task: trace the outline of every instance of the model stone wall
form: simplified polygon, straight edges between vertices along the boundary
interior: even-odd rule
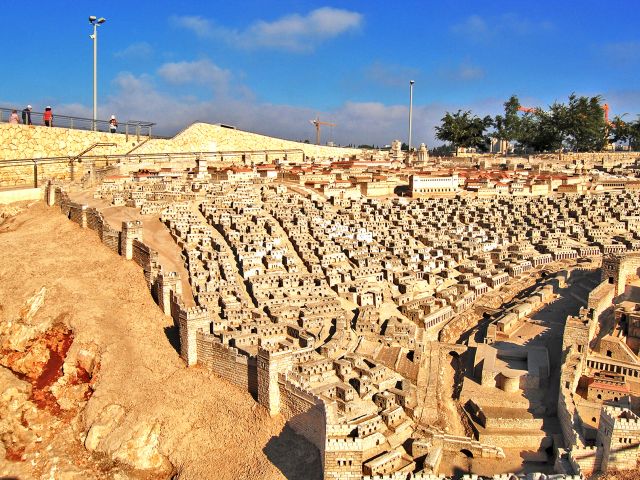
[[[595,289],[590,292],[588,299],[587,307],[593,310],[593,314],[596,319],[605,311],[610,308],[615,294],[614,286],[605,280],[598,285]]]
[[[467,449],[473,454],[474,458],[505,458],[505,454],[501,447],[479,442],[468,437],[452,435],[433,430],[430,432],[432,445],[442,447],[444,451],[453,451],[457,452],[463,449]]]
[[[636,253],[622,255],[608,255],[603,259],[602,270],[602,280],[614,285],[615,289],[615,296],[620,295],[624,293],[626,283],[634,277],[637,277],[640,266],[640,254]]]
[[[283,415],[296,433],[300,434],[316,446],[322,454],[324,451],[324,447],[326,439],[326,431],[325,408],[323,401],[318,397],[306,391],[299,388],[287,380],[285,376],[281,376],[279,383],[281,405],[280,410]]]
[[[102,238],[102,232],[105,223],[102,214],[98,210],[94,209],[87,209],[86,216],[86,227],[94,231]]]
[[[120,254],[119,245],[120,244],[119,237],[119,231],[105,223],[103,226],[102,233],[101,237],[104,244],[113,251]]]
[[[576,416],[575,404],[571,398],[567,398],[567,391],[561,388],[560,390],[557,410],[557,414],[565,442],[568,445],[578,445],[581,443],[576,431],[574,428],[574,416]]]
[[[272,416],[280,413],[281,403],[280,390],[278,382],[280,373],[282,373],[292,365],[292,352],[288,351],[272,352],[259,346],[257,358],[258,384],[258,402],[266,408]]]
[[[628,409],[605,406],[601,411],[598,433],[598,445],[603,448],[601,469],[603,472],[621,470],[632,470],[636,469],[640,447],[640,419]]]
[[[362,439],[349,437],[345,438],[328,438],[325,445],[324,464],[324,480],[362,480],[363,450]]]
[[[257,395],[257,383],[256,360],[247,356],[240,354],[237,349],[223,344],[219,339],[212,335],[202,332],[197,332],[196,336],[197,348],[197,358],[198,364],[205,366],[217,373],[221,377],[243,389],[249,391],[253,396]]]
[[[87,224],[86,217],[86,210],[87,206],[76,203],[69,203],[69,219],[78,224],[83,228],[86,228]]]
[[[132,242],[132,260],[136,262],[143,270],[148,285],[151,289],[155,281],[156,272],[158,271],[157,267],[158,263],[158,253],[139,240],[134,239]]]
[[[635,162],[640,156],[637,152],[583,152],[579,153],[570,153],[562,154],[563,161],[570,162],[581,162],[589,164],[598,163],[602,163],[607,166],[610,165],[627,164]]]
[[[602,448],[592,447],[573,447],[570,452],[569,457],[569,461],[576,472],[580,472],[584,474],[588,474],[600,470],[602,461]]]

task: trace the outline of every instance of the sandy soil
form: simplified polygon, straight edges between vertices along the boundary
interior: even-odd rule
[[[160,263],[169,271],[175,271],[179,273],[182,282],[183,298],[186,306],[195,306],[189,282],[189,275],[181,258],[181,253],[180,249],[171,236],[168,229],[160,220],[158,215],[141,215],[140,210],[134,207],[114,206],[103,200],[93,197],[93,190],[86,191],[70,192],[70,198],[74,201],[99,209],[105,219],[113,228],[120,230],[123,221],[130,221],[134,220],[141,221],[143,225],[143,238],[145,243],[158,252]]]
[[[104,247],[93,232],[84,230],[61,215],[57,210],[39,203],[0,225],[0,248],[4,254],[0,266],[0,321],[7,321],[17,316],[24,301],[45,285],[48,295],[38,314],[56,317],[64,313],[74,335],[74,346],[95,344],[100,352],[100,369],[93,393],[78,421],[86,429],[109,404],[119,404],[127,411],[119,426],[125,428],[145,423],[160,423],[160,451],[177,469],[180,479],[228,479],[249,478],[272,479],[320,479],[320,462],[317,450],[286,427],[282,418],[271,418],[248,394],[207,371],[196,368],[187,369],[169,340],[173,331],[171,319],[164,316],[154,303],[145,284],[142,271],[132,262],[128,262]],[[86,454],[77,437],[70,436],[66,439],[67,447],[80,455]],[[42,445],[42,459],[48,455],[46,445]],[[23,465],[28,477],[29,465]]]

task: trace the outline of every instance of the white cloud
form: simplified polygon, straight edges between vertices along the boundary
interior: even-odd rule
[[[213,33],[213,25],[206,19],[201,16],[194,15],[192,16],[171,16],[169,19],[170,24],[176,27],[183,28],[191,31],[197,35],[197,36],[205,38]]]
[[[122,121],[133,119],[156,122],[154,130],[157,134],[173,135],[195,121],[232,124],[243,130],[294,140],[315,140],[315,129],[308,121],[319,115],[322,120],[330,121],[337,124],[333,129],[326,127],[322,129],[322,142],[332,140],[340,144],[388,144],[395,138],[407,141],[408,105],[388,105],[378,102],[356,102],[348,101],[331,111],[319,111],[308,107],[262,102],[236,95],[218,94],[206,99],[200,99],[190,95],[176,95],[159,91],[150,75],[136,76],[130,73],[123,72],[114,79],[115,93],[100,102],[99,107],[99,118],[106,118],[113,113]],[[413,138],[416,145],[423,141],[430,146],[441,143],[434,140],[434,129],[446,111],[455,111],[460,108],[471,109],[476,115],[494,114],[501,111],[503,99],[489,99],[484,101],[465,105],[434,103],[426,105],[414,104],[413,115]],[[72,105],[58,105],[55,111],[87,117],[91,115],[90,106]]]
[[[159,76],[169,83],[177,85],[184,84],[198,84],[209,85],[217,91],[226,90],[231,77],[231,72],[216,65],[206,58],[198,61],[186,61],[166,63],[161,66],[157,72]]]
[[[145,42],[137,42],[128,46],[122,50],[115,52],[113,56],[120,58],[134,59],[138,59],[148,57],[152,55],[153,49],[149,43]]]
[[[259,20],[242,29],[233,29],[214,24],[210,21],[200,16],[194,16],[170,17],[170,23],[174,26],[187,29],[193,32],[198,36],[204,38],[216,38],[224,41],[235,47],[247,49],[267,48],[285,50],[297,52],[310,52],[322,42],[357,29],[362,25],[363,17],[360,13],[347,10],[329,7],[323,7],[313,10],[305,15],[291,14],[272,21]]]

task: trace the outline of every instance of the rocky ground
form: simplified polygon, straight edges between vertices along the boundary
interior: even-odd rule
[[[140,269],[105,248],[94,233],[81,228],[41,202],[0,210],[0,248],[4,255],[0,267],[0,477],[73,479],[132,478],[228,479],[247,478],[276,479],[320,479],[319,452],[285,426],[282,418],[271,418],[249,395],[204,369],[185,367],[171,343],[175,333],[171,320],[163,315],[150,296]]]
[[[603,474],[602,473],[596,474],[590,477],[593,480],[638,480],[640,477],[640,471],[636,470],[637,471],[619,472],[614,472]]]

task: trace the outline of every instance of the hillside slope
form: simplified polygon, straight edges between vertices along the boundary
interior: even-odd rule
[[[93,232],[83,229],[40,202],[0,224],[0,248],[4,255],[0,267],[0,327],[8,338],[17,339],[14,345],[4,344],[0,350],[1,363],[28,380],[30,366],[24,361],[38,345],[59,346],[65,341],[51,342],[52,333],[71,331],[73,340],[67,353],[60,347],[64,359],[64,375],[42,394],[58,405],[51,409],[36,400],[34,392],[24,406],[37,411],[28,421],[17,419],[27,429],[56,433],[36,444],[17,438],[0,450],[0,475],[13,475],[23,478],[48,477],[52,471],[74,470],[80,478],[111,478],[112,471],[130,466],[156,468],[156,479],[173,475],[186,479],[225,479],[254,478],[269,479],[320,478],[319,454],[308,442],[292,433],[280,418],[272,418],[247,394],[202,368],[186,368],[169,340],[174,334],[171,319],[163,316],[151,298],[140,269],[107,249]],[[0,411],[8,395],[28,395],[28,386],[0,366]],[[38,380],[32,380],[34,391],[42,387],[42,371],[37,372]],[[90,456],[81,442],[102,455]],[[7,437],[0,436],[0,448]],[[32,333],[39,329],[45,336]]]

